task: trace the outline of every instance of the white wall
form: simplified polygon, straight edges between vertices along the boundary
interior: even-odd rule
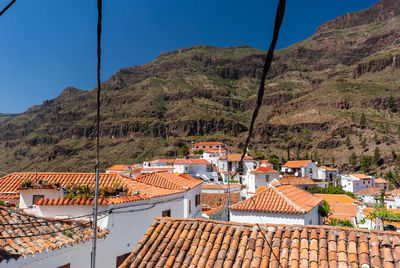
[[[48,199],[55,198],[61,198],[65,195],[62,189],[28,189],[24,189],[20,191],[20,198],[19,207],[22,208],[26,208],[32,205],[33,197],[33,195],[43,195],[45,199],[46,198],[50,198]]]
[[[232,222],[249,223],[253,224],[257,223],[262,224],[277,224],[300,225],[310,225],[308,224],[316,225],[320,224],[318,212],[318,206],[314,207],[309,213],[302,215],[295,214],[273,213],[263,213],[249,212],[230,210],[230,218]]]

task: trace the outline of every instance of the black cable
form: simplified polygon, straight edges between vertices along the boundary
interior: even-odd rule
[[[4,9],[0,11],[0,16],[4,14],[8,9],[9,8],[16,2],[16,0],[12,0]]]
[[[260,107],[262,106],[262,102],[264,94],[264,90],[266,77],[272,63],[274,50],[277,42],[281,25],[284,17],[285,11],[286,0],[280,0],[278,6],[276,13],[273,36],[271,43],[269,47],[264,66],[257,98],[256,106],[253,112],[247,138],[245,143],[244,150],[241,157],[239,165],[239,169],[242,169],[243,160],[246,154],[249,143],[254,129],[254,125],[259,112]]]

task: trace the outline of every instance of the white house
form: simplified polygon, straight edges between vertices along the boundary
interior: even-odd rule
[[[366,204],[373,205],[375,204],[377,199],[380,197],[382,189],[374,187],[369,187],[371,188],[365,188],[362,190],[355,193],[357,197],[361,200]]]
[[[308,177],[313,180],[318,179],[318,173],[317,171],[318,169],[315,163],[310,160],[302,160],[298,161],[288,161],[282,166],[281,171],[283,173],[300,177]]]
[[[255,169],[250,172],[249,176],[245,177],[243,184],[247,186],[247,195],[249,196],[254,195],[258,188],[264,186],[270,186],[270,184],[273,180],[279,176],[279,172],[270,167],[260,166],[259,167]]]
[[[36,217],[18,210],[0,207],[1,234],[1,250],[0,267],[28,267],[32,268],[55,267],[90,267],[92,238],[92,228],[90,222],[74,220],[57,220],[49,218]],[[99,247],[103,247],[106,238],[108,233],[107,229],[99,229],[97,243]],[[20,236],[26,237],[16,238]]]
[[[140,239],[141,234],[156,216],[167,216],[187,218],[201,216],[201,187],[202,181],[194,178],[188,174],[172,174],[167,172],[143,174],[133,179],[117,174],[100,174],[100,191],[102,195],[99,201],[99,227],[111,231],[102,245],[98,245],[98,252],[97,267],[115,267],[116,263],[122,259]],[[18,173],[18,177],[14,173],[0,179],[0,189],[7,187],[16,187],[15,191],[19,191],[21,208],[25,211],[38,216],[55,218],[78,217],[82,219],[90,219],[93,212],[94,199],[85,191],[94,185],[95,173]],[[27,185],[21,178],[32,180],[36,178],[42,181],[44,187],[37,187],[38,183],[33,181]],[[65,191],[67,195],[61,195],[61,188]],[[69,194],[76,190],[74,197]],[[85,264],[75,267],[83,267]],[[131,232],[132,228],[136,232]]]
[[[338,175],[338,169],[333,168],[325,166],[319,166],[318,169],[318,175],[315,179],[320,181],[324,181],[332,183],[337,179]]]
[[[219,148],[221,149],[208,149],[204,150],[203,154],[202,154],[201,158],[206,160],[210,162],[213,167],[217,167],[218,163],[218,159],[226,154],[226,151],[227,150]]]
[[[375,177],[371,176],[368,176],[364,174],[351,174],[349,175],[343,175],[341,178],[340,182],[344,190],[347,191],[351,192],[356,193],[366,188],[370,188],[375,187]]]
[[[281,185],[279,186],[273,186],[247,199],[229,207],[231,221],[235,222],[267,224],[285,224],[308,225],[317,225],[322,223],[318,212],[318,208],[323,199],[294,186],[288,185]]]
[[[226,145],[220,142],[196,142],[198,143],[194,143],[192,147],[192,151],[201,150],[206,151],[204,150],[211,149],[224,149]]]
[[[206,181],[208,181],[213,180],[211,181],[217,180],[218,176],[217,172],[214,171],[212,166],[210,162],[204,159],[176,159],[174,162],[174,172],[181,173],[187,173],[196,178],[202,179]]]
[[[388,182],[385,180],[381,178],[375,178],[375,187],[382,189],[385,189],[383,190],[388,191],[389,187],[388,189]]]
[[[390,198],[392,197],[386,197],[385,196],[384,201],[386,208],[391,209],[400,209],[400,198],[398,197]]]
[[[166,171],[167,172],[173,172],[174,170],[174,159],[155,159],[157,160],[149,161],[144,161],[143,163],[143,167],[141,172],[143,173],[162,172]]]
[[[237,169],[238,171],[240,161],[242,154],[228,154],[228,159],[225,155],[219,158],[218,163],[218,170],[224,182],[227,182],[228,176],[228,170],[230,170],[232,174],[236,174]],[[246,155],[243,160],[242,165],[242,172],[238,173],[236,178],[234,178],[234,179],[242,184],[245,178],[249,175],[251,171],[257,168],[257,162],[250,156]],[[229,178],[232,179],[232,177]]]

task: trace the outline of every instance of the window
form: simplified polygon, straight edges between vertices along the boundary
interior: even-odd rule
[[[121,255],[116,258],[116,267],[118,268],[126,259],[130,254],[131,253],[128,253]]]
[[[36,202],[45,197],[43,196],[45,195],[33,195],[32,204],[36,204]]]
[[[191,200],[189,200],[188,211],[189,216],[191,213]]]
[[[162,211],[162,217],[171,217],[171,210],[169,209],[170,210],[166,210]]]
[[[195,198],[195,203],[196,207],[201,204],[201,199],[200,194],[197,194]]]
[[[311,173],[312,175],[313,171],[310,167],[309,172],[310,173]]]
[[[63,265],[56,268],[70,268],[70,263]]]
[[[313,219],[309,220],[309,225],[312,225],[312,220]]]

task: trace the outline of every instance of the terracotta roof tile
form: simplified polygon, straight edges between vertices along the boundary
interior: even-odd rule
[[[182,190],[186,190],[191,189],[203,183],[203,181],[195,178],[187,174],[174,174],[167,172],[157,172],[153,173],[149,173],[140,175],[133,180],[151,185],[162,188],[169,189]]]
[[[396,248],[400,247],[400,242],[397,232],[384,232],[329,226],[306,226],[264,225],[260,226],[261,230],[255,225],[199,219],[184,219],[162,218],[157,217],[135,249],[119,268],[138,267],[267,267],[360,267],[366,265],[392,267],[398,264],[400,253]],[[189,237],[183,230],[193,230],[193,237]],[[157,232],[156,228],[160,225],[164,228],[163,232]],[[360,249],[349,252],[351,246]],[[171,245],[166,249],[164,245]],[[165,233],[170,233],[169,238]]]
[[[318,197],[299,188],[289,185],[272,186],[250,198],[229,207],[232,210],[248,211],[257,212],[283,213],[294,214],[303,214],[307,213],[317,205],[322,202],[322,198]]]
[[[228,161],[231,162],[240,162],[240,161],[242,154],[228,154]],[[246,155],[243,160],[253,160],[253,157]],[[227,160],[226,155],[219,157],[220,160]]]
[[[325,169],[327,171],[338,171],[338,169],[329,167],[327,166],[320,166],[317,168],[321,169]]]
[[[251,172],[251,173],[256,174],[268,174],[270,173],[279,174],[279,171],[274,170],[272,167],[268,167],[260,166],[258,168],[252,171]]]
[[[363,174],[352,174],[350,175],[359,179],[371,179],[371,177],[367,175]]]
[[[356,193],[356,195],[380,195],[380,194],[382,190],[381,188],[371,187],[367,187],[369,188],[366,188]]]
[[[202,193],[202,212],[209,216],[212,216],[221,211],[225,208],[227,200],[228,194],[226,193]],[[230,204],[235,204],[239,202],[240,198],[240,193],[230,193]]]
[[[44,251],[50,248],[56,249],[65,246],[83,242],[92,238],[92,231],[90,222],[54,219],[38,217],[16,210],[0,207],[0,220],[3,224],[0,228],[1,237],[0,242],[1,242],[0,261],[13,258],[17,258]],[[109,230],[99,230],[98,237],[103,239]],[[19,236],[32,236],[30,237],[14,238]],[[49,235],[45,233],[54,233],[55,234]],[[67,230],[63,232],[58,232],[61,230]],[[5,238],[10,237],[9,240]]]
[[[354,204],[354,203],[358,204],[360,202],[355,199],[347,195],[343,194],[314,194],[317,196],[321,197],[330,204],[332,203],[349,204]]]
[[[294,168],[299,168],[307,165],[312,161],[310,160],[301,160],[299,161],[287,161],[283,166],[283,167]]]
[[[179,165],[187,164],[196,165],[202,164],[203,165],[210,165],[210,162],[205,159],[176,159],[174,162],[174,164]]]
[[[315,182],[308,177],[300,177],[289,175],[285,175],[285,176],[274,178],[279,182],[275,184],[281,184],[300,185],[313,185],[324,184],[324,182]]]
[[[375,181],[375,183],[382,184],[387,184],[389,183],[385,180],[381,178],[376,178]]]
[[[122,171],[120,170],[126,171],[126,170],[128,171],[134,168],[134,166],[130,165],[115,165],[107,169],[109,171]]]

